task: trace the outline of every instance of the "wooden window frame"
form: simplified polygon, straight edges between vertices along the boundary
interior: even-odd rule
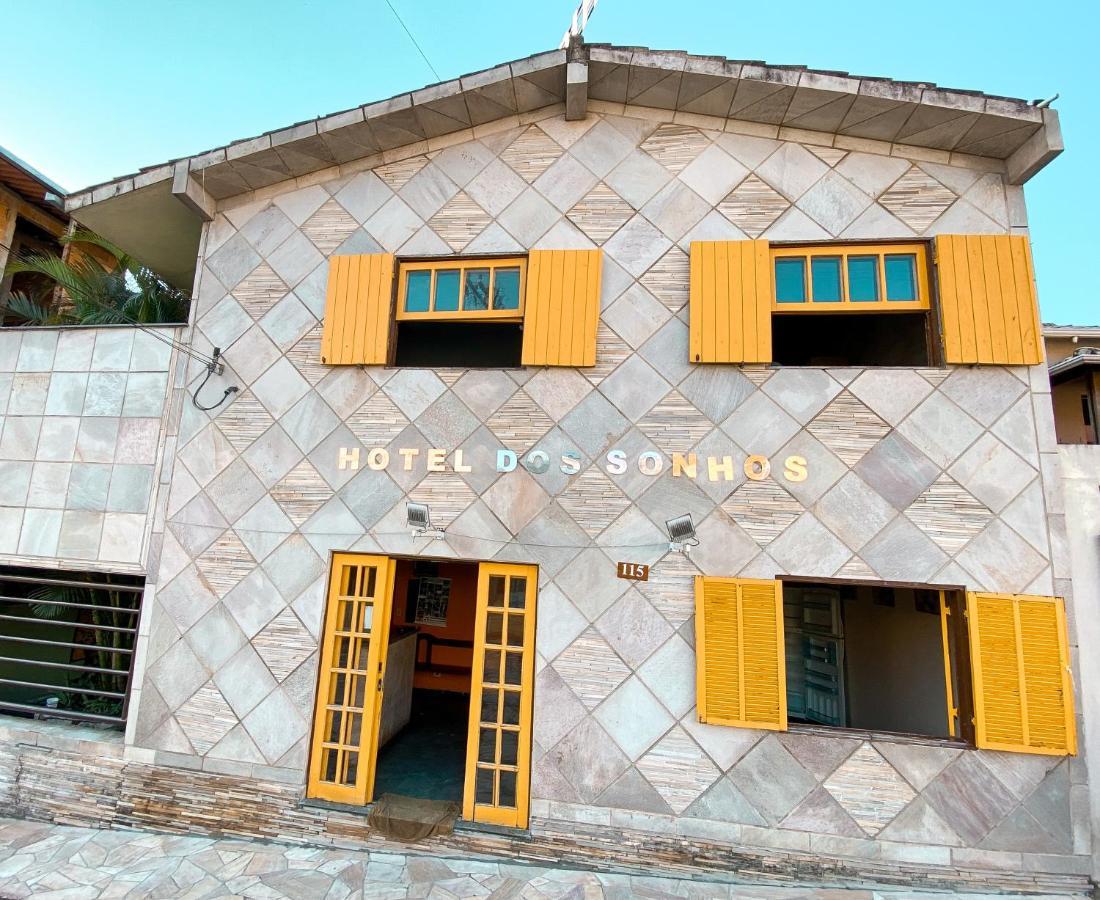
[[[489,320],[499,322],[522,323],[524,314],[527,266],[527,256],[515,256],[501,257],[486,256],[482,257],[444,257],[427,260],[397,260],[397,290],[394,321],[442,321],[461,322]],[[463,310],[462,305],[464,300],[467,269],[490,269],[490,298],[495,282],[496,270],[505,269],[519,268],[518,305],[517,309],[499,310]],[[407,290],[407,273],[415,271],[431,271],[432,281],[430,305],[434,307],[437,271],[458,269],[460,274],[459,310],[439,311],[432,309],[421,312],[410,312],[405,309]]]
[[[782,314],[844,313],[925,312],[931,311],[931,281],[929,273],[930,249],[926,241],[900,243],[867,243],[849,242],[769,245],[772,289],[772,312]],[[918,299],[913,301],[886,300],[885,256],[914,254]],[[878,260],[878,301],[853,301],[849,300],[848,269],[848,257],[875,256]],[[841,288],[844,299],[839,302],[814,302],[812,295],[812,259],[841,257]],[[775,266],[777,259],[806,258],[804,278],[806,300],[802,302],[779,302],[775,274]]]

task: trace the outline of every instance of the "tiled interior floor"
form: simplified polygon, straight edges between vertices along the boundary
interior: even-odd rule
[[[469,706],[469,695],[440,691],[415,690],[413,696],[410,723],[379,751],[375,787],[375,796],[390,793],[433,800],[461,802],[463,793]]]
[[[371,898],[578,898],[750,898],[772,900],[943,900],[943,894],[739,885],[543,868],[485,861],[284,846],[263,843],[127,831],[103,831],[0,818],[0,897],[43,900],[98,900],[120,897],[197,900],[233,897],[302,900],[356,900]],[[978,900],[980,895],[950,895],[959,900]],[[999,900],[1014,900],[1008,895],[997,895]]]

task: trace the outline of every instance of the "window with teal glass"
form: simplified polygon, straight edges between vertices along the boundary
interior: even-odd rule
[[[430,307],[432,272],[427,270],[408,271],[405,306],[405,310],[409,312],[427,312]]]
[[[807,299],[806,293],[805,258],[799,257],[786,257],[776,259],[774,268],[775,274],[776,301],[780,303],[804,303]]]
[[[510,269],[497,269],[495,275],[495,282],[493,290],[493,310],[515,310],[519,308],[520,272],[519,267]]]
[[[843,298],[841,278],[841,257],[819,257],[811,258],[812,290],[812,296],[813,302],[841,302]]]
[[[471,269],[466,271],[466,284],[463,305],[463,310],[485,310],[489,309],[490,274],[488,269]]]
[[[436,288],[434,308],[439,311],[455,311],[459,309],[459,301],[461,278],[459,269],[448,269],[436,271]]]
[[[886,286],[886,300],[891,301],[913,301],[918,299],[916,271],[916,256],[911,254],[894,254],[885,256],[884,263]]]
[[[876,302],[879,298],[878,271],[878,256],[849,256],[847,260],[848,272],[849,297],[852,302]]]

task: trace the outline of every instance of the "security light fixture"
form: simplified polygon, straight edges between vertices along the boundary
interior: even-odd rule
[[[427,504],[412,502],[407,502],[407,524],[413,536],[430,535],[441,540],[445,535],[442,529],[433,529],[430,520],[430,510]]]
[[[675,517],[666,521],[666,528],[668,532],[670,541],[669,546],[670,551],[688,553],[691,546],[697,546],[699,542],[696,537],[696,533],[691,514],[690,513]]]

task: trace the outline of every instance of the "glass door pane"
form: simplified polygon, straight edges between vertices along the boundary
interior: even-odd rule
[[[372,788],[381,685],[384,676],[386,640],[393,583],[393,564],[389,558],[338,553],[334,558],[326,614],[310,762],[308,791],[311,797],[358,804],[368,803]]]
[[[538,570],[533,566],[482,564],[480,568],[466,781],[464,799],[464,817],[478,822],[526,828],[528,817],[534,645],[534,610]]]

